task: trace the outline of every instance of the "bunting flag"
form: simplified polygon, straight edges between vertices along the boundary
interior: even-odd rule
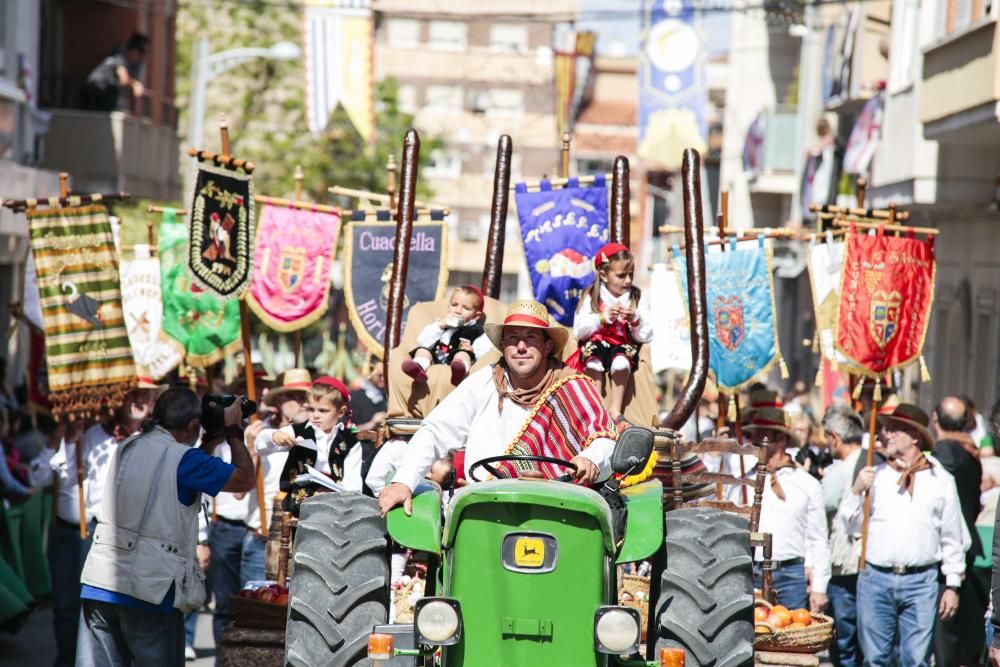
[[[365,142],[372,141],[374,129],[373,72],[372,68],[373,22],[369,0],[304,0],[306,88],[306,106],[309,131],[316,135],[325,130],[333,112],[339,106],[345,110],[352,123]]]
[[[190,227],[189,262],[192,275],[200,286],[225,299],[238,296],[249,287],[252,276],[252,251],[254,208],[252,175],[239,170],[227,169],[199,161],[195,184]]]
[[[163,305],[162,331],[164,335],[175,343],[190,365],[204,368],[239,350],[241,346],[239,304],[237,299],[222,300],[193,282],[187,268],[188,248],[188,229],[185,223],[177,220],[174,210],[168,209],[163,212],[159,236]]]
[[[608,194],[604,174],[597,174],[592,185],[582,186],[577,178],[570,178],[565,188],[553,189],[550,180],[541,180],[538,191],[528,191],[527,183],[518,183],[515,188],[515,198],[526,260],[536,302],[545,304],[553,318],[563,325],[572,326],[578,300],[595,278],[593,257],[609,238],[608,213]]]
[[[84,417],[119,405],[127,391],[135,385],[136,372],[122,311],[117,258],[107,212],[102,205],[31,210],[27,212],[44,325],[50,399],[55,416]]]
[[[675,369],[687,371],[691,369],[690,324],[688,314],[676,272],[663,264],[655,264],[653,268],[650,281],[649,294],[656,295],[656,307],[651,310],[655,335],[650,345],[652,369],[655,374],[668,369]]]
[[[846,358],[836,350],[835,344],[837,321],[837,312],[840,300],[841,273],[846,243],[834,242],[831,235],[825,243],[815,243],[809,248],[808,263],[816,323],[816,335],[819,351],[823,358],[830,362],[835,368],[848,363]]]
[[[129,338],[136,363],[147,370],[153,379],[159,379],[178,366],[184,358],[177,347],[161,338],[163,310],[160,261],[152,256],[148,245],[142,244],[134,247],[135,259],[122,262],[121,271],[122,304]]]
[[[386,329],[387,311],[395,245],[396,224],[391,222],[378,222],[372,223],[353,221],[345,227],[344,293],[347,309],[351,322],[360,339],[370,351],[382,358]],[[401,324],[405,324],[409,309],[413,304],[442,298],[447,284],[447,227],[444,221],[413,223]],[[433,212],[434,217],[444,217],[440,212]]]
[[[327,312],[331,269],[335,254],[341,220],[337,214],[265,205],[258,224],[254,260],[254,277],[247,298],[247,304],[259,318],[275,331],[284,332],[299,330],[320,319]]]
[[[857,372],[870,377],[879,377],[892,370],[906,366],[920,359],[929,321],[935,285],[935,260],[933,236],[923,241],[914,238],[886,236],[880,227],[875,235],[858,234],[853,229],[848,233],[841,280],[841,296],[837,315],[836,348],[858,367]]]
[[[706,254],[708,325],[710,344],[710,368],[720,389],[735,391],[754,383],[756,374],[769,370],[776,362],[781,366],[783,376],[787,375],[778,345],[770,248],[765,247],[765,238],[759,237],[757,247],[737,248],[735,241],[731,242],[729,251]],[[686,260],[675,245],[674,252],[676,269],[685,303],[687,291]]]

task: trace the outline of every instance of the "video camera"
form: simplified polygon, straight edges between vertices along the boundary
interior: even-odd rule
[[[225,429],[225,409],[238,400],[240,404],[243,419],[247,419],[257,412],[258,407],[256,402],[249,399],[245,396],[229,394],[206,394],[202,399],[202,411],[200,419],[201,425],[210,438],[222,434]]]

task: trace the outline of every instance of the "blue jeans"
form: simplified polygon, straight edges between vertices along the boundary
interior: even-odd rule
[[[209,568],[209,578],[215,603],[213,615],[213,632],[216,645],[221,645],[223,630],[233,623],[230,596],[238,594],[241,588],[241,575],[243,548],[243,543],[248,534],[248,529],[244,526],[233,524],[220,520],[210,525],[208,539],[211,555],[211,560]]]
[[[930,568],[922,572],[903,575],[888,573],[876,570],[869,565],[858,577],[857,593],[858,624],[860,644],[866,667],[885,667],[896,662],[901,667],[925,666],[929,664],[937,609],[938,593],[937,568]]]
[[[265,561],[266,539],[258,536],[253,529],[248,529],[243,541],[240,572],[241,588],[249,581],[265,580]]]
[[[777,596],[777,603],[791,609],[808,608],[807,584],[804,565],[801,563],[779,568],[772,573],[772,586]],[[756,588],[762,589],[762,570],[760,564],[754,564],[754,580]]]
[[[184,615],[184,641],[186,647],[194,647],[195,636],[196,632],[198,616],[198,611],[193,611]]]
[[[835,667],[857,667],[861,660],[858,640],[857,607],[856,600],[858,575],[831,576],[827,591],[830,605],[827,613],[835,619],[836,638],[830,647],[831,661]]]
[[[75,662],[77,637],[80,614],[80,580],[84,560],[82,554],[85,541],[80,538],[79,527],[57,519],[51,525],[48,548],[48,561],[52,583],[52,596],[53,624],[57,654],[55,665],[59,667],[72,667]]]
[[[185,664],[184,651],[184,629],[183,616],[180,611],[175,610],[168,614],[132,608],[105,602],[83,599],[77,649],[76,667],[118,667],[125,664],[134,667],[181,667]]]

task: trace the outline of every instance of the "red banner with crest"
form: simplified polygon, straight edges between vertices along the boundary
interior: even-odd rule
[[[935,260],[933,237],[921,241],[911,236],[899,237],[886,236],[880,228],[875,235],[858,234],[852,230],[848,235],[841,281],[841,297],[838,309],[836,347],[866,375],[880,376],[892,370],[916,362],[920,357],[929,322],[935,282]]]

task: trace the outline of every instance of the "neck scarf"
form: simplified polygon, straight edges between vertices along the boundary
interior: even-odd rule
[[[928,458],[921,454],[915,462],[908,466],[903,462],[898,459],[889,459],[888,464],[901,475],[898,482],[899,490],[901,493],[904,489],[909,492],[912,499],[914,491],[915,477],[918,472],[931,469],[932,465]]]
[[[542,395],[559,380],[577,373],[573,369],[565,367],[562,363],[550,357],[547,361],[548,369],[537,384],[528,388],[513,388],[507,377],[508,373],[506,360],[502,359],[494,366],[493,377],[498,396],[498,412],[502,413],[504,397],[510,398],[514,403],[523,407],[532,407]]]
[[[771,488],[774,493],[780,500],[785,501],[786,497],[777,476],[778,471],[785,468],[797,468],[796,464],[786,454],[780,462],[767,464],[767,470],[769,474]]]

